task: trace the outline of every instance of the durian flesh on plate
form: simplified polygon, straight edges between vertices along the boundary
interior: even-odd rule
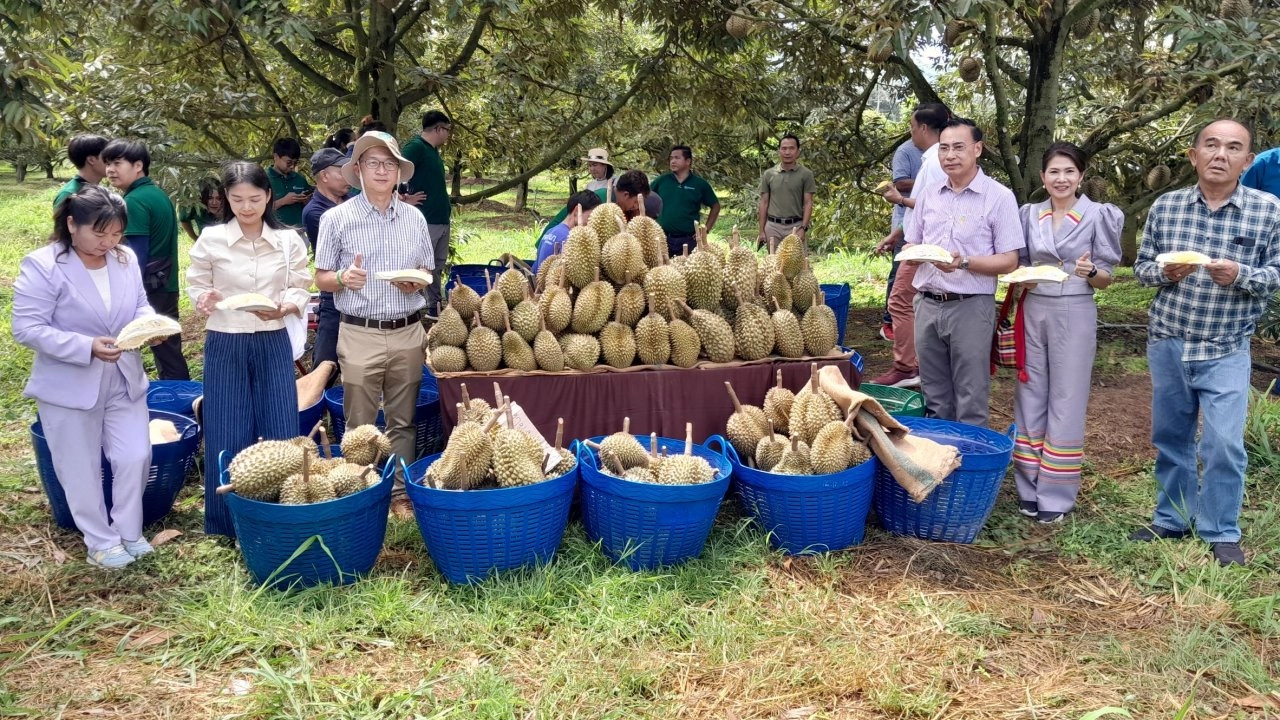
[[[160,314],[153,314],[138,318],[125,325],[117,335],[115,344],[117,348],[124,350],[135,350],[152,341],[181,333],[182,329],[180,324],[171,318]]]
[[[264,295],[257,293],[242,293],[225,298],[217,303],[215,307],[220,310],[238,310],[247,312],[270,311],[277,309],[277,304]]]
[[[950,263],[954,260],[951,252],[940,246],[928,244],[913,244],[907,246],[894,257],[894,261],[916,261]]]
[[[1197,251],[1179,251],[1158,254],[1155,261],[1161,265],[1170,264],[1205,265],[1213,260],[1207,255]]]
[[[999,281],[1007,283],[1062,283],[1071,276],[1056,266],[1048,265],[1041,266],[1028,266],[1020,267],[1012,272],[999,276]]]
[[[400,270],[395,270],[378,272],[374,274],[375,279],[394,282],[408,282],[427,285],[432,284],[432,277],[429,272],[418,269],[404,269]]]

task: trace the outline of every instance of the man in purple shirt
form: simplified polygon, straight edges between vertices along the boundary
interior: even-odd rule
[[[916,350],[928,416],[982,426],[987,423],[990,381],[989,362],[996,310],[994,300],[996,276],[1017,269],[1018,251],[1025,245],[1014,193],[987,176],[976,164],[983,151],[982,132],[970,120],[954,119],[949,121],[939,136],[938,156],[947,180],[913,191],[915,221],[908,224],[905,242],[912,244],[926,243],[941,246],[953,255],[950,263],[920,263],[912,285],[918,292],[914,300]]]

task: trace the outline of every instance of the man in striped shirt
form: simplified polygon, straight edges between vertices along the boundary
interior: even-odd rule
[[[411,177],[415,166],[403,157],[394,138],[385,132],[371,131],[357,141],[350,162],[342,167],[343,178],[363,192],[324,213],[321,217],[316,255],[316,286],[332,294],[341,318],[337,349],[343,377],[345,418],[348,427],[374,423],[381,403],[393,452],[408,463],[416,459],[414,418],[424,365],[425,332],[421,320],[426,303],[424,283],[378,280],[378,272],[412,269],[431,271],[434,267],[434,253],[427,224],[422,214],[396,197],[396,186]],[[397,474],[392,507],[397,517],[412,518],[412,510],[403,488],[404,479]]]
[[[951,119],[939,135],[938,158],[946,179],[917,188],[913,193],[915,206],[904,237],[906,244],[926,243],[941,246],[953,255],[950,263],[920,263],[913,279],[916,351],[922,388],[930,416],[984,427],[988,419],[990,379],[990,350],[994,329],[996,276],[1016,269],[1019,250],[1025,245],[1016,199],[1010,190],[987,176],[976,163],[983,152],[982,133],[970,120]]]
[[[1239,523],[1247,458],[1243,440],[1251,372],[1250,337],[1271,296],[1280,289],[1280,202],[1272,195],[1240,185],[1241,174],[1253,159],[1251,132],[1236,120],[1224,119],[1209,124],[1199,132],[1188,156],[1199,177],[1196,186],[1164,193],[1151,207],[1134,273],[1143,284],[1159,288],[1149,310],[1148,363],[1152,381],[1152,441],[1157,451],[1155,473],[1158,491],[1152,523],[1129,536],[1133,540],[1178,539],[1190,534],[1192,525],[1221,565],[1245,564]],[[1195,251],[1212,258],[1207,264],[1162,262],[1161,253]],[[1198,443],[1196,434],[1199,417],[1203,419]]]

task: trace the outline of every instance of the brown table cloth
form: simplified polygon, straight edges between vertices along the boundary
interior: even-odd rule
[[[493,381],[499,381],[503,392],[522,407],[549,442],[553,442],[558,418],[565,418],[565,445],[572,440],[604,435],[621,430],[623,417],[630,417],[632,434],[656,432],[660,437],[684,438],[685,422],[693,422],[694,441],[700,443],[713,434],[722,434],[734,407],[723,382],[730,381],[743,404],[761,405],[767,389],[775,384],[775,370],[782,369],[784,386],[798,391],[810,376],[810,361],[782,361],[740,366],[719,366],[609,373],[487,376],[479,373],[437,379],[446,436],[456,422],[456,404],[461,402],[461,384],[466,383],[469,395],[494,403]],[[855,388],[860,385],[861,375],[847,356],[815,361],[819,366],[836,365]]]

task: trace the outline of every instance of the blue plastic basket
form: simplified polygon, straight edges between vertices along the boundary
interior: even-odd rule
[[[406,469],[406,491],[413,505],[415,518],[427,549],[437,569],[450,582],[464,584],[482,581],[492,573],[550,561],[561,542],[579,473],[577,466],[564,475],[524,487],[460,491],[434,489],[421,483],[426,470],[440,455],[435,454],[417,461]]]
[[[843,345],[844,341],[849,309],[851,294],[850,286],[846,283],[837,284],[821,284],[820,288],[824,294],[825,304],[833,310],[837,322],[838,338],[837,344]]]
[[[706,441],[705,446],[724,455],[732,465],[738,495],[744,513],[753,517],[767,534],[771,545],[789,554],[808,554],[834,551],[858,544],[863,540],[866,520],[870,507],[878,461],[875,457],[839,473],[803,476],[776,474],[744,466],[731,444],[717,434]]]
[[[415,415],[415,454],[420,457],[440,451],[444,440],[438,393],[436,387],[428,387],[424,384],[420,389]],[[345,433],[344,388],[340,385],[324,391],[324,403],[329,412],[335,441],[340,443]],[[385,416],[380,408],[375,423],[378,428],[385,430]]]
[[[478,294],[483,295],[487,292],[485,271],[488,270],[492,279],[496,281],[497,275],[506,269],[502,264],[495,260],[488,264],[458,264],[451,267],[449,273],[449,285],[451,286],[457,283],[462,283],[475,290]]]
[[[962,466],[950,475],[921,503],[914,502],[883,465],[876,471],[874,506],[883,526],[892,533],[948,542],[971,543],[985,523],[995,504],[998,492],[1010,464],[1015,430],[1013,426],[1004,435],[986,428],[937,419],[899,416],[898,420],[911,429],[914,435],[959,448]]]
[[[285,505],[256,501],[229,492],[224,497],[231,514],[239,544],[247,566],[256,583],[281,589],[325,583],[348,584],[371,571],[381,550],[385,536],[395,466],[393,457],[383,468],[381,482],[351,495],[325,502],[302,505]],[[219,484],[228,484],[224,452],[219,458]]]
[[[192,406],[194,401],[203,395],[203,382],[195,381],[165,380],[151,380],[148,386],[147,395],[147,404],[149,409],[162,411],[194,417]]]
[[[437,380],[428,367],[424,365],[422,376],[421,388],[429,389],[436,392],[438,396],[438,385]]]
[[[165,517],[172,508],[173,503],[183,486],[200,444],[201,430],[192,418],[176,413],[150,409],[150,418],[172,421],[181,437],[175,442],[154,445],[152,449],[152,462],[142,498],[144,525],[149,525]],[[54,521],[59,527],[73,531],[77,530],[62,487],[55,472],[52,456],[38,419],[30,428],[30,434],[36,457],[37,471],[49,501]],[[112,472],[104,454],[102,458],[102,480],[105,503],[108,513],[112,506]]]
[[[583,483],[581,487],[583,521],[588,537],[593,541],[601,541],[604,552],[615,562],[622,561],[633,570],[642,570],[684,562],[700,554],[709,535],[723,497],[728,488],[732,466],[723,456],[696,444],[692,449],[692,453],[707,460],[716,471],[714,481],[695,485],[674,486],[636,482],[615,477],[598,469],[595,453],[582,444],[578,449],[579,466]],[[658,446],[672,453],[683,453],[684,441],[659,437]],[[636,436],[648,448],[649,436]],[[592,438],[597,444],[603,437]]]
[[[323,420],[324,415],[326,408],[326,404],[323,396],[310,407],[299,411],[299,435],[304,436],[309,436],[317,424]]]
[[[865,362],[863,357],[857,351],[847,347],[841,346],[841,351],[850,355],[850,362],[852,367],[861,375],[865,372]]]

